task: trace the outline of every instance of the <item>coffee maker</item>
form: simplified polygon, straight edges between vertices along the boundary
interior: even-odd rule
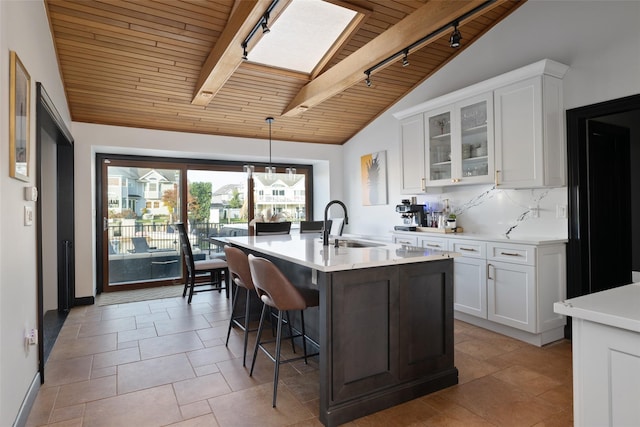
[[[402,200],[402,204],[396,205],[396,212],[401,214],[402,221],[403,225],[395,226],[395,230],[410,231],[415,231],[417,226],[418,227],[426,226],[425,205],[413,204],[407,199]]]

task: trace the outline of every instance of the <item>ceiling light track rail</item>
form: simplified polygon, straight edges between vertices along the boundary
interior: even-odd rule
[[[248,57],[248,46],[251,40],[258,30],[262,27],[263,35],[271,31],[268,27],[268,23],[271,13],[280,1],[278,0],[273,0],[265,12],[257,22],[244,40],[241,44],[243,50],[243,54],[242,58],[247,61]]]
[[[464,21],[482,11],[499,0],[488,0],[475,8],[458,17],[458,18],[441,27],[395,53],[364,71],[366,77],[365,82],[367,86],[371,87],[371,81],[370,77],[373,72],[391,62],[395,61],[397,58],[402,57],[403,67],[409,65],[408,54],[426,42],[442,34],[450,28],[454,29],[450,42],[451,47],[457,48],[460,45],[461,35],[458,29],[460,22]]]

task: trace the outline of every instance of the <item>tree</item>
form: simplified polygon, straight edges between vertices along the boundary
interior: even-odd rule
[[[238,189],[239,188],[234,188],[232,192],[232,196],[227,205],[231,208],[241,208],[243,204],[243,202],[240,198],[240,193]]]
[[[193,197],[188,206],[190,219],[199,222],[208,222],[210,217],[210,209],[212,193],[212,186],[211,182],[197,182],[189,184],[189,194]]]
[[[177,187],[175,184],[174,187],[170,189],[165,190],[162,195],[162,202],[167,208],[169,212],[170,220],[169,218],[170,223],[174,223],[174,217],[176,213],[178,199],[177,194]]]

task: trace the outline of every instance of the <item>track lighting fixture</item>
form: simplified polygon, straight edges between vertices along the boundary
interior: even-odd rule
[[[260,27],[262,29],[262,33],[266,34],[270,32],[268,25],[268,21],[270,17],[270,14],[278,3],[280,0],[272,0],[269,6],[265,12],[256,23],[252,29],[246,37],[241,44],[243,50],[243,54],[242,59],[247,61],[248,57],[248,53],[247,49],[251,40]]]
[[[409,66],[408,55],[409,51],[413,51],[422,47],[428,41],[441,35],[450,28],[453,28],[454,30],[449,39],[451,48],[458,48],[462,39],[462,35],[458,29],[460,23],[479,13],[496,2],[498,0],[488,0],[471,10],[460,16],[455,20],[441,27],[395,53],[367,69],[364,72],[366,76],[365,82],[367,86],[371,87],[371,82],[370,77],[373,72],[378,69],[397,59],[402,56],[402,67]]]
[[[462,38],[460,31],[459,32],[458,28],[459,23],[456,20],[453,24],[454,30],[451,35],[449,40],[450,44],[450,47],[454,48],[458,48],[460,45],[460,41]]]

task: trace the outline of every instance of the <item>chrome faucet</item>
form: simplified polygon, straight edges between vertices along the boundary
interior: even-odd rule
[[[344,215],[344,223],[348,225],[348,218],[347,209],[345,205],[342,201],[336,200],[332,200],[326,205],[324,213],[323,237],[323,246],[329,246],[329,237],[330,231],[328,228],[328,212],[330,207],[334,204],[338,204],[343,207]]]

